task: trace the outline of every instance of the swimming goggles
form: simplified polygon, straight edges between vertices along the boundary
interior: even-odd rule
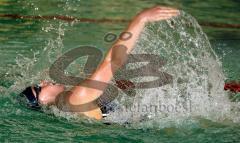
[[[39,95],[41,91],[41,86],[37,85],[32,86],[28,87],[20,94],[21,97],[25,96],[27,100],[27,106],[33,109],[40,109],[39,100]],[[33,90],[35,91],[36,95],[36,96],[34,95]]]

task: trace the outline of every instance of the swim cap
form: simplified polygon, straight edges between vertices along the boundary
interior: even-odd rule
[[[18,101],[22,101],[21,103],[25,102],[25,106],[26,104],[27,106],[28,107],[35,110],[41,109],[40,105],[38,101],[38,97],[40,92],[41,92],[41,87],[37,85],[33,86],[30,86],[25,89],[20,93],[19,97],[20,97],[22,98]],[[36,97],[34,94],[32,89],[34,89],[36,94]]]

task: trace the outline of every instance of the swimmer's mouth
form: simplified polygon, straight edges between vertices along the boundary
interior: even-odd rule
[[[65,86],[62,84],[58,83],[54,81],[50,81],[42,84],[45,85],[52,85],[50,86],[54,85],[59,86]],[[37,85],[39,85],[39,86],[43,83],[41,83]]]
[[[63,86],[65,85],[57,83],[53,83],[50,85],[62,86]]]

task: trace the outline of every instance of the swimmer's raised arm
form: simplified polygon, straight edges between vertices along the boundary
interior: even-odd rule
[[[90,78],[86,80],[77,86],[71,89],[71,94],[69,97],[69,102],[74,105],[79,105],[92,102],[98,98],[103,92],[112,78],[115,72],[123,65],[126,60],[127,56],[131,51],[134,47],[138,38],[146,23],[155,21],[164,20],[168,19],[179,14],[178,10],[166,7],[157,6],[143,11],[138,14],[132,20],[127,28],[124,32],[129,34],[122,35],[122,37],[131,35],[130,39],[124,40],[120,38],[116,41],[108,52],[105,59],[103,61],[95,71]],[[90,117],[99,118],[94,112],[94,114],[85,112],[84,114]],[[100,85],[96,88],[90,88],[92,87],[96,87],[96,82],[93,81],[99,81],[107,84]],[[100,110],[94,110],[97,112]]]
[[[167,7],[165,7],[157,6],[152,8],[144,10],[138,14],[134,17],[125,31],[122,32],[125,33],[123,32],[130,33],[131,33],[132,37],[130,39],[126,40],[121,40],[121,38],[113,45],[109,52],[107,58],[106,56],[106,60],[111,60],[112,48],[118,45],[122,45],[126,46],[127,50],[127,53],[128,55],[133,48],[138,38],[146,23],[151,22],[169,19],[170,18],[179,14],[179,10]],[[123,36],[124,38],[124,35]]]

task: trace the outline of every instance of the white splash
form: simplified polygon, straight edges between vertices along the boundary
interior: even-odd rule
[[[181,15],[170,20],[148,24],[143,31],[137,44],[133,52],[135,54],[141,54],[145,53],[150,54],[156,54],[163,58],[168,62],[159,69],[173,76],[173,83],[158,88],[144,89],[136,89],[137,93],[135,97],[130,99],[132,103],[129,103],[127,96],[122,93],[121,96],[125,97],[120,100],[114,101],[120,104],[118,109],[107,117],[106,120],[113,122],[121,123],[130,122],[134,123],[139,122],[139,125],[144,123],[149,124],[149,121],[156,122],[161,126],[162,121],[167,120],[177,122],[184,118],[202,117],[203,118],[218,121],[230,120],[235,122],[239,120],[238,113],[232,113],[233,104],[229,100],[223,89],[225,76],[222,71],[221,63],[212,48],[207,37],[195,19],[185,12],[181,12]],[[141,82],[146,80],[145,78],[129,80],[136,82]],[[135,67],[139,67],[139,63],[135,63]],[[132,69],[134,65],[130,64]]]

